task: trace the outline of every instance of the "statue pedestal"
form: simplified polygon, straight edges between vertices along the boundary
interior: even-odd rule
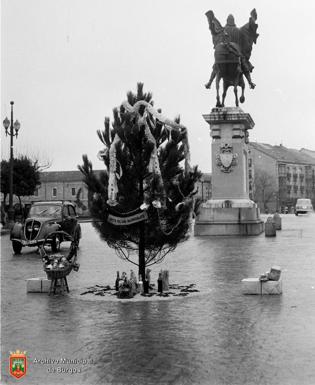
[[[212,139],[212,199],[202,204],[198,215],[195,222],[194,231],[195,235],[257,235],[264,231],[264,224],[260,217],[259,209],[255,203],[249,199],[248,145],[248,130],[253,128],[254,123],[250,115],[243,112],[239,107],[226,107],[222,108],[213,108],[209,115],[204,115],[204,118],[210,126],[210,131]]]

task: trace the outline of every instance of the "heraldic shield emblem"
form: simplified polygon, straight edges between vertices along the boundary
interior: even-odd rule
[[[227,173],[231,172],[234,165],[235,167],[237,163],[237,154],[234,154],[232,145],[226,144],[220,146],[220,151],[221,152],[216,155],[216,163],[218,167],[220,167],[222,172]]]
[[[18,350],[15,352],[10,352],[10,360],[9,364],[10,368],[10,374],[14,377],[18,379],[19,379],[26,375],[27,369],[27,362],[26,351],[22,352]]]
[[[233,159],[233,154],[231,153],[220,153],[219,155],[221,163],[225,168],[229,168],[231,166]]]

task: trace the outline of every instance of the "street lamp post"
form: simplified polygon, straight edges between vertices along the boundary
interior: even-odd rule
[[[12,101],[10,102],[11,106],[11,120],[10,120],[6,117],[3,123],[5,130],[6,136],[9,135],[10,137],[10,157],[9,180],[9,203],[8,216],[9,226],[13,223],[14,219],[13,198],[13,166],[14,162],[13,151],[13,136],[17,137],[18,136],[18,132],[20,128],[20,124],[17,119],[13,124],[13,108],[14,102]]]

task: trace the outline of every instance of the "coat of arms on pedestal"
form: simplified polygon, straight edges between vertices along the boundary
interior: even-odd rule
[[[232,145],[230,145],[226,143],[226,144],[220,146],[220,151],[221,152],[216,155],[216,163],[218,167],[220,167],[222,172],[228,173],[232,171],[234,166],[236,166],[237,162],[237,159],[238,155],[233,153],[232,151],[233,149]]]

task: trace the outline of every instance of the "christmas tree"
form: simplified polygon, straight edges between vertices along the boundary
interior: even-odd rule
[[[191,167],[189,163],[189,149],[186,128],[180,124],[180,119],[168,120],[160,111],[154,108],[151,93],[144,93],[143,84],[139,82],[136,94],[128,91],[126,100],[120,107],[113,110],[113,124],[105,117],[104,130],[96,132],[105,148],[99,152],[99,157],[104,163],[105,169],[98,177],[93,171],[92,164],[86,155],[83,156],[83,166],[78,166],[83,175],[89,194],[89,207],[94,226],[109,246],[113,248],[120,257],[139,266],[139,274],[144,280],[146,267],[162,261],[166,254],[175,249],[178,243],[186,239],[190,227],[194,195],[196,191],[195,184],[201,174],[196,167]]]

